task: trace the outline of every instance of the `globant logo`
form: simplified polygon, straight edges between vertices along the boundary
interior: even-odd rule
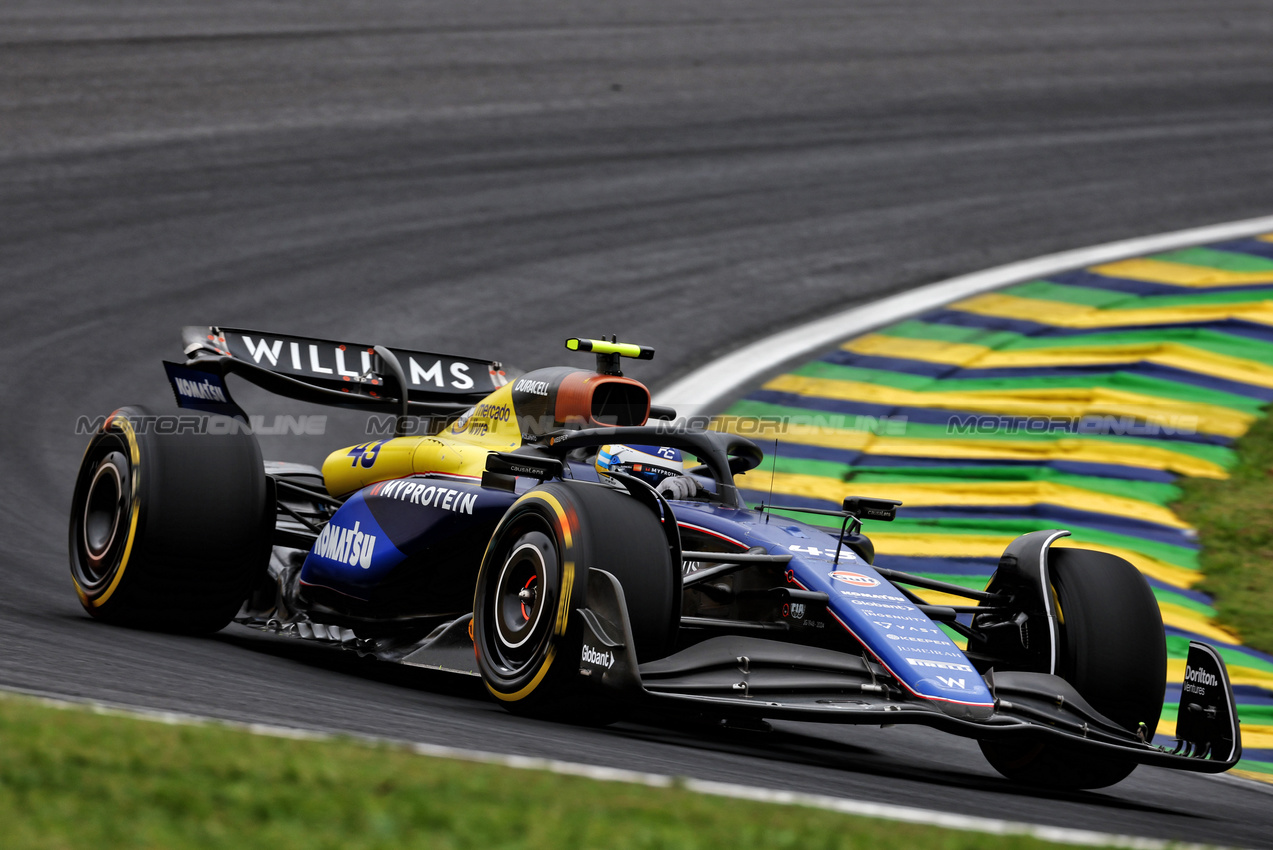
[[[582,662],[603,668],[609,670],[613,665],[615,660],[613,653],[608,651],[604,653],[598,651],[584,643],[581,658]]]

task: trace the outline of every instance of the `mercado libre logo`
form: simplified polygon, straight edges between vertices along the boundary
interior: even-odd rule
[[[829,574],[831,578],[841,582],[860,587],[874,587],[880,584],[878,580],[855,572],[841,571],[834,571]]]

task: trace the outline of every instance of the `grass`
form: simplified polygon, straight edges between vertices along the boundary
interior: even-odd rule
[[[7,848],[261,848],[307,850],[377,848],[666,848],[794,849],[857,848],[1023,849],[1059,846],[1024,836],[996,836],[860,818],[817,809],[759,803],[697,794],[678,787],[660,788],[419,756],[399,747],[341,739],[318,741],[259,736],[223,725],[171,725],[78,709],[62,710],[11,696],[0,700],[0,844]]]
[[[1259,420],[1237,444],[1238,460],[1229,480],[1181,479],[1184,497],[1174,506],[1179,515],[1197,529],[1202,546],[1201,566],[1206,577],[1199,589],[1214,596],[1218,621],[1238,633],[1246,645],[1273,654],[1273,534],[1273,418]]]

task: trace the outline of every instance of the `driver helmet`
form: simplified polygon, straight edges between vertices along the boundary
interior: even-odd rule
[[[596,457],[595,466],[603,481],[610,481],[610,476],[606,473],[613,471],[628,474],[640,478],[654,488],[668,477],[684,475],[684,464],[681,452],[676,448],[638,445],[609,444],[601,447]]]

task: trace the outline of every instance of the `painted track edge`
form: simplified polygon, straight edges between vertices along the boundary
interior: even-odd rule
[[[1116,241],[1036,257],[965,274],[860,304],[748,343],[701,366],[655,392],[655,403],[675,407],[681,419],[715,412],[712,407],[739,394],[740,389],[788,363],[857,335],[967,297],[1013,284],[1089,266],[1208,243],[1252,236],[1273,230],[1273,219],[1271,215]]]

